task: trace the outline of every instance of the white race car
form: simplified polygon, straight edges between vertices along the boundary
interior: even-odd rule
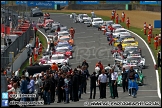
[[[132,54],[134,55],[130,54],[131,55],[127,56],[127,58],[123,60],[123,64],[132,63],[137,63],[138,66],[142,68],[145,68],[145,58],[144,58],[137,54],[138,55]]]
[[[46,55],[42,57],[39,61],[39,65],[42,65],[47,64],[47,63],[50,59],[50,55]]]
[[[59,67],[61,67],[61,66],[65,64],[63,63],[67,63],[69,66],[69,58],[68,58],[63,54],[54,54],[54,56],[53,54],[51,58],[47,63],[47,64],[51,64],[50,65],[54,63],[58,64]]]
[[[92,27],[98,27],[99,25],[104,23],[103,19],[101,18],[93,18],[92,21]]]

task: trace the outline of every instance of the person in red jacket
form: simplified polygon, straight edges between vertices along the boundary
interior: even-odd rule
[[[104,69],[103,65],[100,60],[97,64],[96,62],[96,67],[99,66],[101,71]]]
[[[119,16],[117,13],[116,18],[116,24],[118,24]]]
[[[128,30],[129,28],[130,22],[129,17],[127,17],[126,23]]]

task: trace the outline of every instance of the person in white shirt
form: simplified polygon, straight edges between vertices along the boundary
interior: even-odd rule
[[[34,94],[36,94],[35,102],[36,101],[38,101],[38,95],[39,87],[39,83],[36,77],[36,75],[33,76],[35,82],[34,87],[35,91],[34,89]]]
[[[105,70],[102,70],[102,74],[100,76],[99,74],[98,80],[98,84],[100,88],[100,99],[106,98],[106,91],[107,79],[107,75],[105,74]]]
[[[113,95],[112,99],[115,99],[116,96],[118,98],[117,85],[118,73],[116,72],[114,72],[114,68],[112,68],[111,71],[112,72],[111,75],[111,79],[112,87]]]
[[[19,78],[19,74],[20,70],[19,68],[15,73],[15,77]]]
[[[16,94],[20,94],[20,89],[18,87],[17,83],[14,83],[12,88],[6,91],[8,92],[12,92],[12,94]],[[19,100],[21,98],[17,95],[17,97],[12,98],[15,100]]]
[[[24,72],[25,70],[24,74],[26,78],[27,81],[30,82],[29,74],[25,68]]]
[[[108,73],[112,68],[110,66],[110,64],[107,64],[109,65],[105,67],[105,69]]]
[[[95,14],[93,10],[92,9],[91,16],[93,19],[95,16]]]

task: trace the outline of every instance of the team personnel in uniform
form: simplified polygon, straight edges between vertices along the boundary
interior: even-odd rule
[[[112,99],[115,99],[116,96],[118,98],[117,85],[118,73],[113,71],[115,70],[112,68],[111,73],[111,81],[112,87],[113,95]]]
[[[156,51],[158,47],[158,35],[156,33],[156,36],[154,38],[154,47]]]
[[[158,68],[161,67],[161,51],[159,50],[157,54],[157,58]]]
[[[129,17],[127,17],[126,23],[128,30],[129,28],[130,22]]]
[[[32,66],[33,65],[32,60],[32,55],[30,55],[29,60],[29,66]]]
[[[115,16],[114,18],[115,13],[113,9],[111,15],[111,20],[113,20],[114,22]]]
[[[107,79],[107,75],[105,74],[105,70],[103,68],[102,72],[103,73],[99,75],[98,80],[98,84],[100,88],[100,99],[106,98],[106,91]]]
[[[118,24],[119,17],[118,13],[115,18],[116,18],[116,24]]]
[[[125,20],[125,14],[126,13],[122,12],[122,20],[123,24]]]
[[[161,46],[161,30],[160,33],[158,37],[158,45]]]
[[[43,53],[42,52],[43,47],[41,42],[39,42],[39,54]]]
[[[70,29],[70,34],[73,40],[74,37],[75,31],[72,26]]]
[[[108,36],[110,36],[109,39],[110,37],[109,46],[111,45],[111,47],[113,42],[114,42],[113,34],[112,33]]]
[[[36,48],[38,48],[39,44],[39,38],[40,37],[36,36]]]
[[[151,44],[151,30],[149,30],[148,35],[147,39],[148,37],[148,44]]]
[[[96,83],[97,79],[96,72],[92,72],[94,73],[90,76],[91,81],[90,79],[90,98],[88,99],[92,99],[92,91],[94,91],[93,98],[94,99],[95,99],[96,91]]]
[[[146,22],[144,22],[144,35],[148,34],[147,33],[147,29],[148,29]]]
[[[122,73],[122,82],[123,92],[128,91],[128,84],[127,77],[127,73],[125,69],[126,68],[123,68]]]
[[[34,54],[34,62],[38,61],[37,60],[38,54],[38,48],[35,47],[33,52]]]

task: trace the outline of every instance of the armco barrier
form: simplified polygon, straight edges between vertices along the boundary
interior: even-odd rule
[[[12,45],[8,46],[6,50],[1,55],[1,67],[4,68],[9,64],[9,58],[6,58],[9,56],[9,52],[14,52],[14,57],[19,53],[20,53],[23,48],[29,43],[30,39],[34,37],[34,33],[32,29],[32,25],[30,25],[30,26],[26,32],[25,32],[20,36],[12,43],[10,44]]]
[[[14,71],[18,70],[21,66],[28,58],[28,54],[27,53],[29,49],[27,48],[24,49],[24,50],[17,55],[17,57],[13,62],[13,64],[10,64],[9,67],[11,67],[11,70],[13,65],[13,71]],[[35,43],[35,38],[32,38],[31,42],[29,43],[32,44],[33,47]]]

